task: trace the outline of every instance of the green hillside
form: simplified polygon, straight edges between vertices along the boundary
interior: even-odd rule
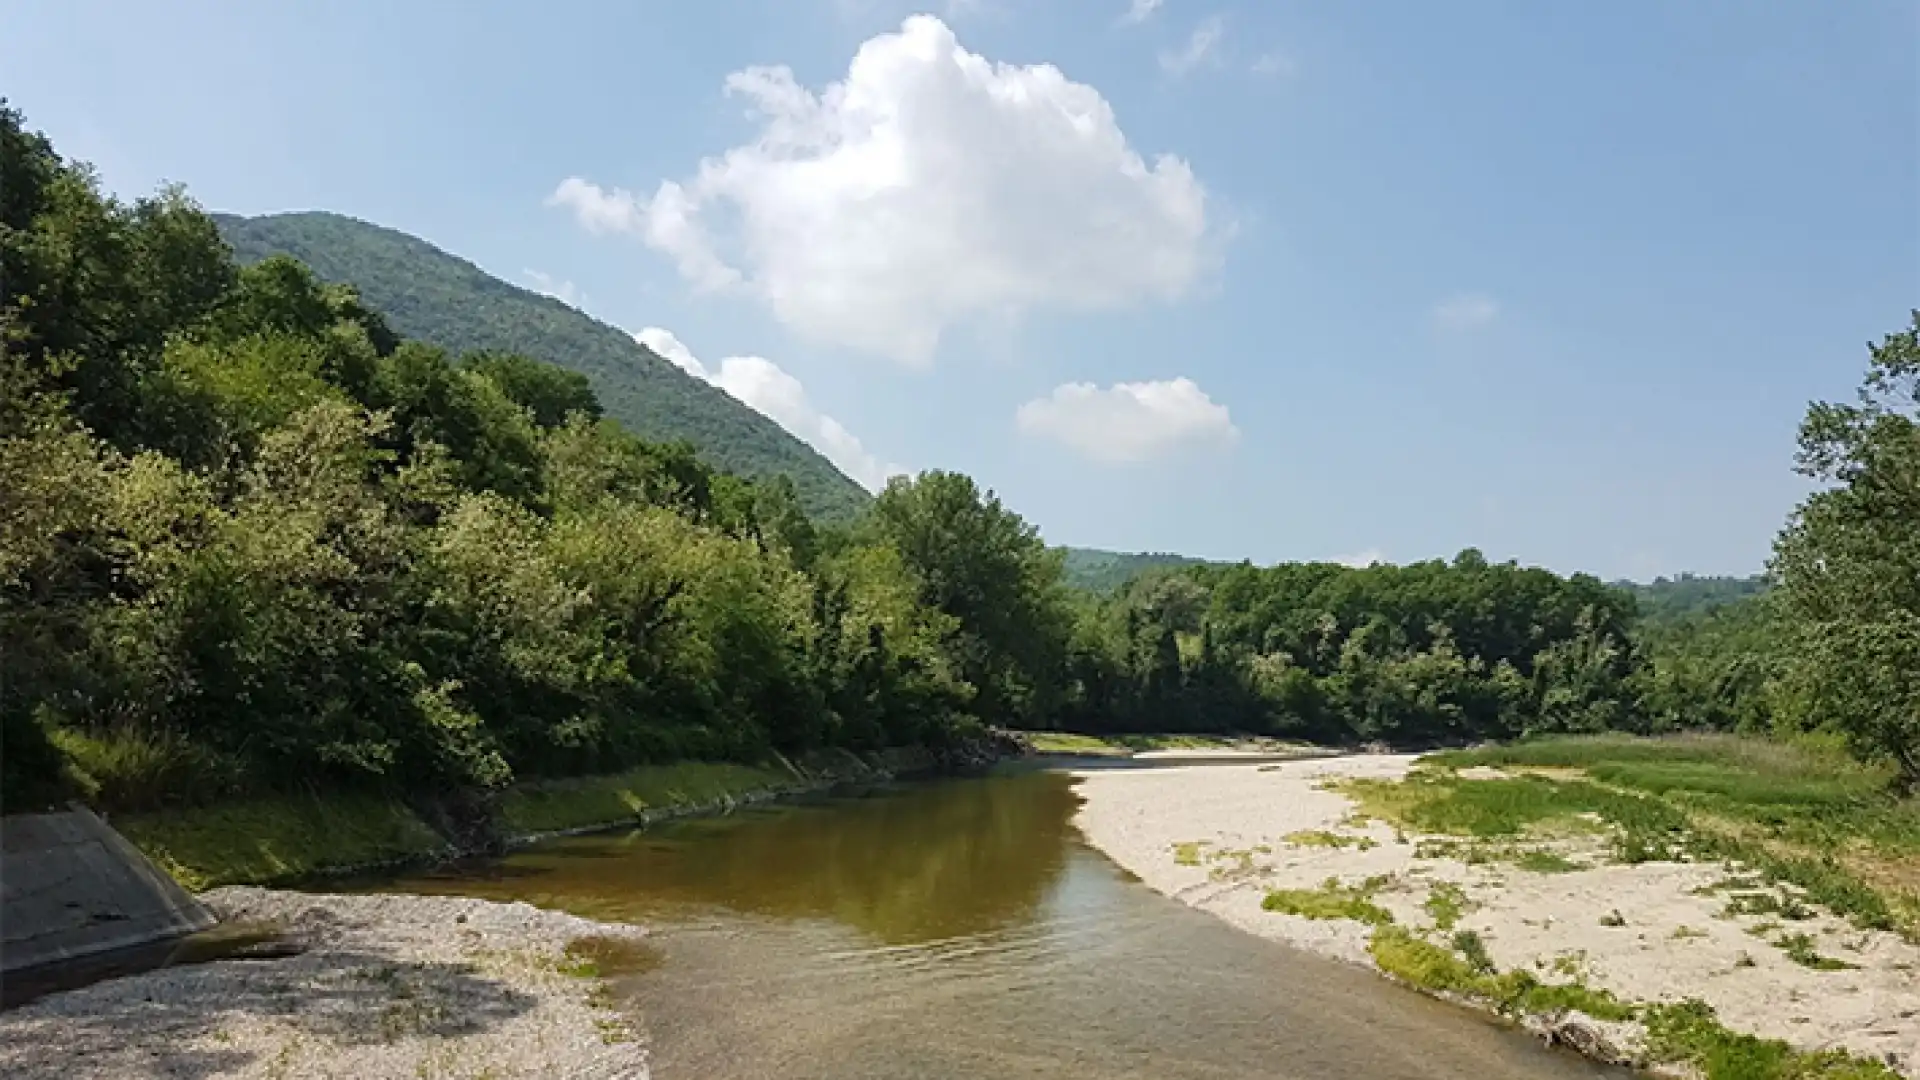
[[[1097,593],[1111,593],[1142,573],[1152,569],[1201,565],[1206,560],[1170,553],[1126,553],[1086,548],[1064,547],[1065,580],[1069,586]]]
[[[328,280],[354,283],[370,306],[384,314],[397,333],[457,352],[487,349],[516,352],[584,373],[608,414],[639,436],[659,442],[685,438],[711,465],[746,476],[788,475],[810,513],[831,521],[854,518],[871,501],[868,493],[819,453],[769,419],[716,388],[681,371],[619,329],[600,322],[556,300],[499,280],[472,264],[410,235],[333,213],[304,212],[248,218],[215,214],[219,230],[244,265],[278,254],[293,255]]]
[[[1759,596],[1767,590],[1767,581],[1758,575],[1744,577],[1700,575],[1683,573],[1674,578],[1660,577],[1648,584],[1626,581],[1615,583],[1635,595],[1641,619],[1651,622],[1672,622],[1741,603]]]

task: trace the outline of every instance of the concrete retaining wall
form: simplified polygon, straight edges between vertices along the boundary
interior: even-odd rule
[[[169,940],[214,927],[215,917],[94,813],[83,808],[57,813],[0,817],[0,977],[57,966]]]

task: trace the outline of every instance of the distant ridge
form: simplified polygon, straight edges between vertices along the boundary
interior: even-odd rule
[[[457,353],[484,349],[511,351],[586,374],[607,413],[637,435],[653,441],[687,440],[711,465],[746,476],[789,475],[807,511],[826,520],[845,521],[858,515],[871,501],[869,493],[818,452],[768,418],[707,383],[686,373],[619,330],[552,298],[500,280],[467,261],[402,232],[329,212],[300,212],[251,217],[213,214],[221,233],[244,264],[282,253],[301,260],[327,281],[353,283],[366,303],[383,314],[398,333]]]

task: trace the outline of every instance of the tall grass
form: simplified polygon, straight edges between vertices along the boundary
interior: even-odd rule
[[[201,804],[234,796],[247,790],[243,763],[171,731],[128,726],[94,730],[58,726],[49,730],[50,741],[66,756],[74,789],[88,802],[109,810],[144,811],[169,806]]]

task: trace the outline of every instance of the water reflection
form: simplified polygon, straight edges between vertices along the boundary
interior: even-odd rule
[[[1107,1080],[1137,1077],[1250,1080],[1351,1077],[1375,1080],[1530,1080],[1623,1075],[1555,1054],[1471,1015],[1392,986],[1363,971],[1275,946],[1144,888],[1078,841],[1069,824],[1076,799],[1064,775],[1035,773],[905,787],[862,799],[835,799],[629,833],[559,840],[494,862],[388,883],[385,888],[514,899],[653,927],[658,960],[618,980],[619,995],[648,1034],[655,1077],[738,1080],[952,1080],[1012,1076]]]
[[[886,790],[868,798],[836,799],[686,822],[653,831],[573,837],[515,853],[498,862],[469,864],[388,885],[390,889],[520,898],[598,918],[647,923],[721,908],[768,917],[832,919],[891,946],[972,935],[1032,920],[1064,867],[1075,798],[1065,775],[1038,773],[1015,778],[980,778]]]

